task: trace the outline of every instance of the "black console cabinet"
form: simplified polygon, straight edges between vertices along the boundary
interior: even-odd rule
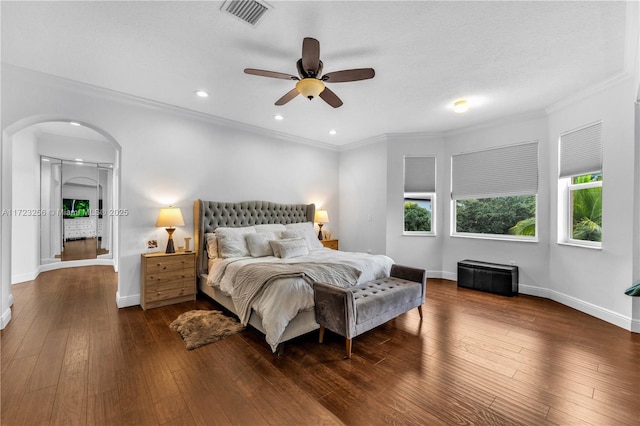
[[[458,273],[458,287],[473,289],[508,296],[513,296],[518,294],[518,267],[514,265],[506,265],[480,261],[470,260],[458,261],[457,275]]]

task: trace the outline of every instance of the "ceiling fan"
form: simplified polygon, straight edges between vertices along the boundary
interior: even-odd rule
[[[310,100],[318,96],[334,108],[340,107],[344,103],[335,93],[325,86],[325,82],[330,83],[346,82],[370,79],[375,76],[375,71],[371,68],[352,69],[332,72],[322,75],[323,63],[320,59],[320,46],[318,40],[309,37],[303,39],[302,50],[302,57],[298,60],[296,65],[299,77],[290,74],[249,68],[243,70],[246,74],[297,81],[296,87],[277,100],[274,105],[282,106],[301,94]]]

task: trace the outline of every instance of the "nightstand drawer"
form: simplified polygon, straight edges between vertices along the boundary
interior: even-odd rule
[[[195,294],[195,290],[193,287],[192,283],[184,281],[180,284],[176,283],[170,286],[152,286],[146,291],[145,298],[146,302],[149,303],[162,300],[168,300],[183,296],[191,296]]]
[[[156,273],[174,271],[178,271],[184,269],[192,268],[196,265],[192,256],[179,256],[164,258],[154,258],[148,262],[147,267],[147,273]]]
[[[336,239],[330,239],[328,240],[321,240],[321,244],[322,243],[324,247],[329,248],[334,250],[338,250],[339,249],[338,240]]]
[[[190,278],[192,279],[196,276],[193,270],[180,270],[178,271],[163,272],[157,273],[147,274],[145,278],[148,284],[164,282],[168,282]]]

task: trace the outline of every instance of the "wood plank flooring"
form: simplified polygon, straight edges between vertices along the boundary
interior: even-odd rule
[[[529,296],[510,298],[457,288],[455,282],[429,279],[422,323],[416,309],[354,339],[352,360],[344,360],[344,340],[327,330],[324,344],[318,344],[316,332],[288,343],[283,356],[274,357],[261,335],[252,329],[189,352],[180,337],[167,325],[181,313],[191,309],[209,309],[218,307],[203,296],[192,302],[144,311],[139,307],[119,309],[115,305],[116,275],[110,267],[93,266],[45,272],[34,281],[13,285],[13,319],[1,334],[1,425],[75,424],[80,425],[298,425],[302,424],[393,425],[519,425],[640,425],[640,335],[634,334],[554,302]]]

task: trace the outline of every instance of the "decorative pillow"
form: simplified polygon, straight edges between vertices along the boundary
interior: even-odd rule
[[[217,228],[215,231],[218,241],[218,250],[219,256],[223,258],[240,257],[246,257],[251,256],[245,239],[245,235],[251,233],[255,233],[255,228],[251,226],[249,227],[242,227],[238,228],[224,227]]]
[[[256,257],[273,256],[274,254],[273,250],[268,240],[275,240],[276,238],[273,232],[259,231],[260,232],[246,234],[245,237],[249,252],[252,257]]]
[[[306,255],[309,254],[307,243],[304,238],[293,238],[291,239],[273,240],[269,242],[272,248],[275,255],[283,259],[288,258]]]
[[[217,238],[215,234],[216,233],[206,233],[205,235],[206,245],[208,257],[210,259],[218,258],[218,247]]]
[[[300,231],[304,237],[308,244],[309,249],[321,248],[324,247],[317,237],[317,234],[314,229],[312,222],[305,222],[303,223],[297,223],[289,224],[285,225],[287,231]],[[283,238],[287,238],[284,233],[283,234]]]

